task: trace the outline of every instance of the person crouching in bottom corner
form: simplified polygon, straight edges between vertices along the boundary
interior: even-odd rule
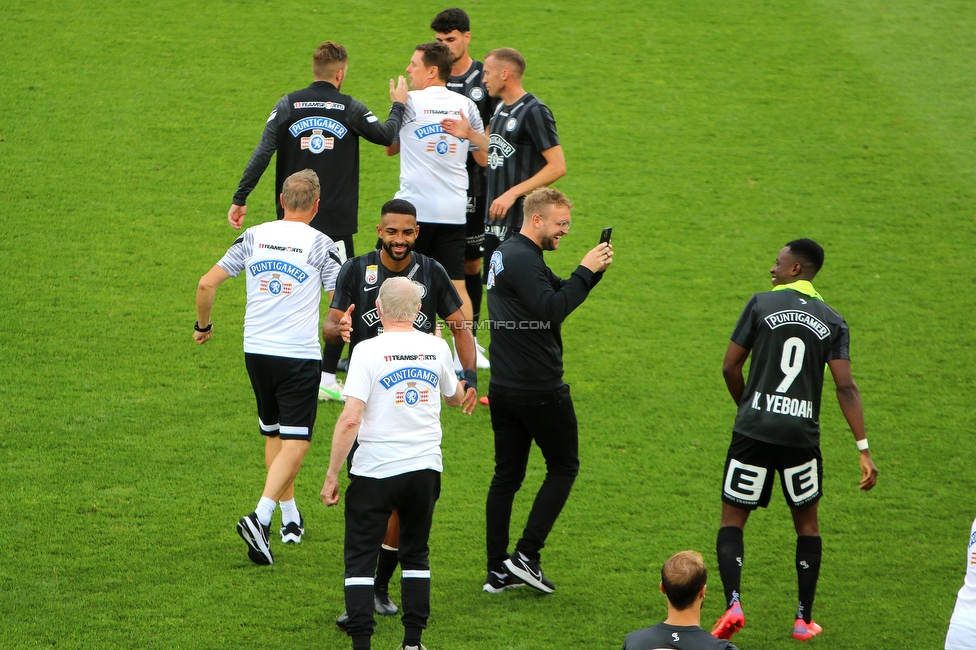
[[[688,550],[673,554],[665,563],[661,570],[660,590],[666,596],[668,613],[666,620],[653,626],[627,634],[622,650],[663,650],[668,649],[691,650],[738,650],[729,640],[717,639],[700,627],[701,608],[706,592],[707,571],[700,553]]]

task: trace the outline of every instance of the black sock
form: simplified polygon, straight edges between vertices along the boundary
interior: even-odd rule
[[[727,607],[731,607],[736,602],[740,600],[740,588],[742,565],[742,560],[744,553],[743,530],[733,526],[720,527],[717,538],[716,549],[720,574],[725,593]]]
[[[371,650],[371,635],[363,635],[361,636],[356,636],[352,637],[352,644],[353,650]]]
[[[398,551],[389,549],[384,546],[380,551],[377,563],[376,575],[374,583],[374,591],[380,593],[388,593],[389,583],[392,576],[398,563]]]
[[[322,372],[336,374],[338,364],[341,357],[344,345],[343,343],[336,344],[326,343],[323,349],[322,363],[321,368]]]
[[[465,274],[465,287],[472,305],[473,319],[475,326],[479,322],[483,288],[482,279],[482,274],[480,272],[473,274]]]
[[[404,647],[414,646],[419,648],[421,644],[422,628],[405,628],[403,644]]]
[[[796,561],[799,602],[797,618],[802,618],[806,623],[810,623],[812,615],[812,608],[815,596],[821,563],[822,553],[822,538],[818,536],[798,536],[796,546]]]

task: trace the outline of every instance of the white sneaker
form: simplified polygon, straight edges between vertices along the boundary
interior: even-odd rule
[[[337,401],[344,402],[345,400],[342,391],[344,387],[342,382],[336,380],[333,384],[326,386],[320,385],[318,395],[318,399],[321,401]]]
[[[485,350],[477,341],[475,341],[476,351],[476,367],[479,369],[483,369],[485,370],[490,369],[490,363],[488,359],[484,354]]]

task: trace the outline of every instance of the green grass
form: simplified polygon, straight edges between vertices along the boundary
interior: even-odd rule
[[[580,421],[582,473],[544,553],[545,568],[559,588],[555,594],[482,595],[484,500],[492,469],[489,412],[445,413],[445,475],[432,538],[433,613],[424,642],[432,649],[618,648],[627,632],[664,618],[657,571],[668,554],[687,547],[702,550],[713,573],[702,621],[707,628],[721,612],[721,587],[714,561],[721,470],[734,411],[718,372],[729,334],[749,294],[768,288],[767,270],[785,240],[808,235],[825,245],[828,260],[816,286],[851,324],[854,372],[862,391],[880,484],[868,495],[857,492],[857,454],[827,382],[823,418],[826,498],[821,509],[825,556],[815,615],[826,631],[810,647],[853,648],[940,647],[963,573],[963,547],[974,512],[973,301],[976,234],[976,20],[967,2],[753,1],[744,2],[559,4],[471,3],[476,57],[497,46],[517,46],[529,60],[525,86],[551,105],[566,152],[569,174],[557,184],[576,202],[573,232],[547,261],[567,275],[606,225],[614,225],[616,262],[603,283],[565,325],[566,366]],[[195,283],[233,241],[224,213],[268,112],[281,95],[309,83],[309,54],[326,37],[346,44],[352,60],[346,90],[382,114],[388,105],[387,79],[403,71],[413,45],[430,39],[429,20],[444,6],[428,3],[119,2],[101,6],[68,1],[8,3],[0,14],[0,254],[2,258],[0,490],[5,560],[0,567],[0,648],[349,647],[332,622],[342,608],[342,513],[318,503],[337,405],[321,405],[316,438],[296,487],[309,533],[299,549],[275,547],[277,564],[265,570],[249,564],[232,524],[255,504],[265,474],[252,397],[242,361],[243,286],[233,281],[218,291],[214,338],[203,348],[191,343]],[[786,508],[778,498],[747,526],[743,595],[749,626],[735,637],[741,648],[794,648],[788,634],[795,606],[794,537]],[[364,143],[359,248],[366,251],[379,207],[397,188],[397,161]],[[248,225],[273,218],[270,172],[251,197]],[[522,523],[544,468],[535,454],[514,517]],[[398,620],[380,620],[374,647],[391,649],[401,640]]]

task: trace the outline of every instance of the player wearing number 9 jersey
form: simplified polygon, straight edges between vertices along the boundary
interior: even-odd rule
[[[717,541],[717,556],[728,608],[712,630],[714,636],[727,639],[745,624],[740,598],[744,527],[751,511],[768,505],[777,470],[785,498],[790,506],[797,535],[796,556],[799,602],[793,637],[806,642],[822,630],[811,618],[822,553],[817,513],[823,475],[819,419],[825,365],[829,367],[837,388],[837,398],[860,450],[861,490],[870,490],[876,483],[877,471],[868,449],[859,390],[851,375],[848,327],[841,315],[827,305],[811,283],[825,259],[823,249],[811,239],[792,240],[780,251],[771,270],[773,291],[755,294],[747,304],[733,332],[723,365],[724,379],[738,409],[725,466],[722,519]],[[752,359],[747,383],[741,372],[751,351]]]

